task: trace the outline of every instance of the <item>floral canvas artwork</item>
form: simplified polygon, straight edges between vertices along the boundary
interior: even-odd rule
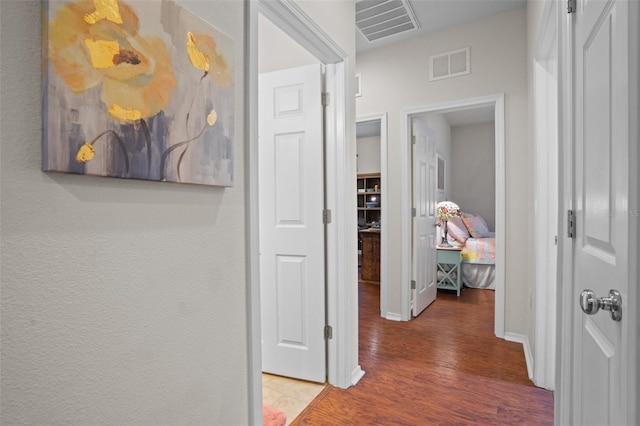
[[[46,26],[43,54],[45,62],[43,120],[43,170],[113,177],[223,186],[233,186],[234,93],[234,43],[232,39],[175,2],[167,0],[155,1],[86,0],[66,1],[50,0],[44,2]]]

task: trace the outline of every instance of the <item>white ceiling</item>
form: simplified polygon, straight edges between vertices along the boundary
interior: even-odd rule
[[[438,31],[475,20],[503,13],[526,5],[526,0],[409,0],[408,2],[414,13],[421,28],[419,28],[376,40],[369,43],[356,28],[356,49],[358,53],[384,46],[432,32]]]

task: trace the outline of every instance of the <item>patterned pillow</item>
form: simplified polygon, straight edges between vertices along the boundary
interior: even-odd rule
[[[468,230],[471,237],[476,238],[480,238],[487,237],[490,233],[490,232],[486,223],[482,217],[478,215],[470,217],[463,217],[462,220],[466,226]]]
[[[461,217],[454,217],[449,219],[448,220],[447,225],[448,235],[448,239],[452,239],[464,244],[470,235]]]

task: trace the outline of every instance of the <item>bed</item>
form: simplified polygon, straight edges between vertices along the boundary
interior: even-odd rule
[[[495,289],[495,233],[489,230],[482,216],[465,213],[461,213],[461,217],[450,218],[447,225],[448,229],[447,236],[450,244],[462,247],[462,262],[461,266],[462,274],[462,282],[464,286],[472,288]]]

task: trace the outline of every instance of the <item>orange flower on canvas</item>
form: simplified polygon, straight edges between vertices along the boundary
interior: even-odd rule
[[[145,37],[138,35],[139,25],[138,17],[132,9],[124,3],[120,4],[115,0],[82,0],[62,7],[50,25],[50,43],[49,56],[56,72],[65,82],[72,91],[79,93],[100,85],[102,90],[101,98],[111,116],[121,121],[130,122],[153,116],[168,105],[176,82],[171,65],[171,59],[164,43],[160,38],[152,36]]]

